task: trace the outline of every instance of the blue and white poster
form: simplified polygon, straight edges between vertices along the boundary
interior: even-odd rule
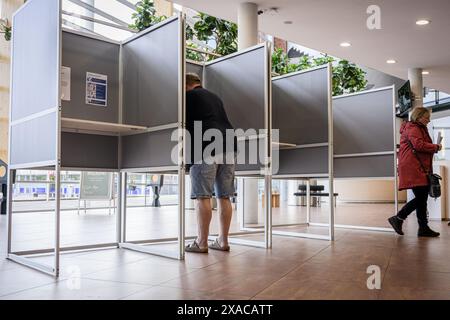
[[[87,72],[86,77],[86,104],[106,107],[107,105],[108,81],[108,77],[105,75]]]

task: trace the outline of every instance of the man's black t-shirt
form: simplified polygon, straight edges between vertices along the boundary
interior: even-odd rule
[[[224,108],[222,100],[215,94],[201,87],[194,88],[186,93],[186,125],[191,137],[191,157],[194,162],[194,141],[203,141],[203,134],[209,129],[218,129],[223,135],[223,152],[237,151],[237,146],[236,139],[233,135],[234,146],[234,150],[226,150],[226,129],[233,129]],[[202,122],[202,137],[194,137],[194,122]],[[209,144],[213,141],[207,141],[202,143],[202,152]],[[199,160],[196,156],[195,161]]]

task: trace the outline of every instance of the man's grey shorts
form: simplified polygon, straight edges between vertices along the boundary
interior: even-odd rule
[[[234,183],[235,175],[235,164],[195,164],[190,167],[191,187],[191,199],[205,199],[212,198],[214,190],[216,198],[227,198],[234,197],[235,193],[235,187]]]

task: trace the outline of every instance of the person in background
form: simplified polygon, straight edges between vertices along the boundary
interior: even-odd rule
[[[432,167],[433,155],[441,150],[442,146],[437,144],[433,144],[427,128],[431,114],[428,109],[421,107],[417,107],[413,109],[411,116],[411,121],[403,123],[400,130],[401,136],[398,157],[399,190],[411,189],[414,194],[415,198],[410,201],[394,216],[387,220],[399,235],[403,235],[402,226],[406,218],[415,210],[419,226],[418,237],[437,237],[441,234],[430,229],[428,225],[427,208],[429,185],[427,174],[432,171]],[[418,159],[423,163],[423,168]]]
[[[232,147],[227,144],[226,131],[233,129],[225,111],[222,101],[217,95],[203,88],[199,75],[189,73],[186,77],[186,126],[192,141],[203,141],[202,148],[202,152],[210,142],[205,142],[201,137],[195,137],[194,122],[202,123],[202,135],[209,129],[219,130],[223,137],[224,146],[222,157],[228,152],[232,154],[233,164],[225,161],[205,162],[203,153],[200,158],[191,151],[191,165],[189,170],[191,179],[191,199],[196,200],[196,207],[198,226],[198,238],[186,247],[186,252],[207,253],[209,248],[214,250],[229,251],[228,237],[232,216],[232,206],[230,198],[235,196],[235,165],[234,161],[237,148],[235,139]],[[214,194],[218,200],[220,228],[218,239],[208,245],[208,240],[210,224],[212,217],[212,211],[211,200]],[[215,155],[216,159],[222,155]]]

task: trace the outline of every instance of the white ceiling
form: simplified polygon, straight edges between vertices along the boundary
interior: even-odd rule
[[[251,0],[262,9],[277,7],[279,12],[275,14],[266,13],[259,16],[259,29],[264,32],[301,45],[364,65],[407,80],[407,71],[409,67],[420,67],[430,71],[430,75],[424,77],[424,86],[450,93],[450,0],[287,0]],[[169,0],[187,7],[236,22],[238,4],[249,0]],[[366,12],[369,5],[375,4],[381,8],[381,30],[368,30],[366,22],[369,16]],[[414,23],[419,19],[427,19],[432,21],[428,26],[420,27]],[[339,44],[345,41],[353,45],[349,48],[341,48]],[[389,59],[394,59],[398,62],[391,66],[385,62]],[[292,25],[283,24],[288,20],[293,21]]]

